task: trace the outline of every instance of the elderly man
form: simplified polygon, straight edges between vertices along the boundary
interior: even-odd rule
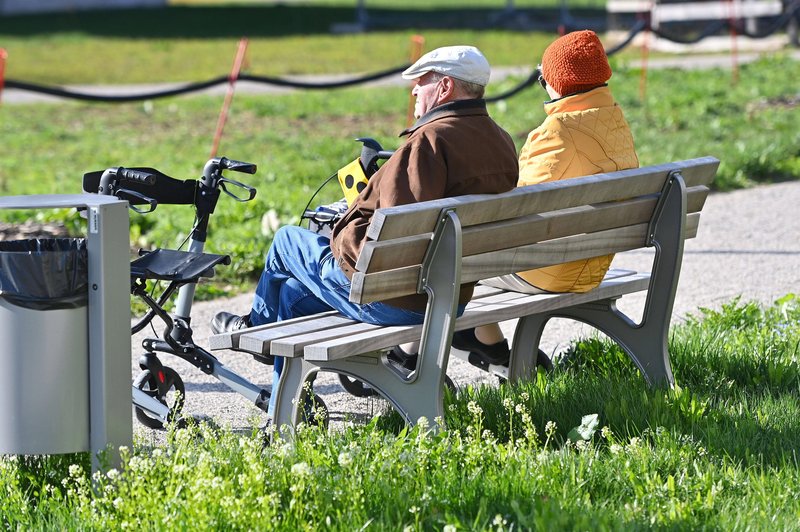
[[[415,110],[416,124],[401,133],[407,139],[375,174],[334,228],[331,239],[295,226],[284,226],[276,234],[268,254],[249,315],[240,316],[221,311],[212,321],[212,329],[217,333],[332,310],[354,319],[378,325],[403,325],[423,323],[427,296],[419,295],[368,304],[354,304],[349,301],[351,281],[358,256],[366,240],[366,233],[376,209],[466,194],[499,193],[514,188],[519,174],[515,148],[511,137],[488,116],[483,94],[490,77],[489,63],[477,48],[469,46],[451,46],[437,49],[423,56],[402,74],[404,79],[414,80],[412,93],[416,98]],[[463,285],[461,291],[459,313],[472,295],[472,285]],[[273,387],[277,387],[283,364],[280,357],[274,361],[275,373]]]

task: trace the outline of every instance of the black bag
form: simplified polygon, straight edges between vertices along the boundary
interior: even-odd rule
[[[43,238],[11,241],[0,241],[0,297],[18,306],[36,310],[45,310],[84,307],[88,300],[88,259],[85,238]]]

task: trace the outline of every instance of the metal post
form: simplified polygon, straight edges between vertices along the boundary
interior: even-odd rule
[[[132,437],[131,398],[128,392],[131,380],[130,303],[130,276],[129,223],[127,202],[118,201],[110,204],[89,206],[89,225],[87,238],[89,294],[88,318],[89,322],[90,433],[90,448],[93,458],[93,468],[99,467],[98,454],[110,446],[108,459],[111,464],[118,465],[120,459],[118,451],[120,445],[130,445]]]

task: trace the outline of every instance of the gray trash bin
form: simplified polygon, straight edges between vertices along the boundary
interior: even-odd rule
[[[0,453],[17,454],[56,454],[89,451],[89,368],[87,302],[88,297],[87,284],[88,263],[85,239],[31,239],[27,240],[0,242],[0,366],[3,370],[0,374]]]

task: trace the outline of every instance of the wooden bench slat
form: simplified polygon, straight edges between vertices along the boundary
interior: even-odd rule
[[[321,331],[332,328],[350,324],[357,323],[356,321],[335,313],[321,318],[317,315],[317,319],[290,323],[291,320],[280,322],[282,325],[241,335],[239,341],[239,348],[249,352],[262,353],[269,353],[271,342],[284,337],[315,331]]]
[[[687,187],[710,184],[720,162],[712,156],[686,161],[560,181],[549,182],[523,187],[499,195],[470,195],[425,202],[418,205],[407,205],[376,210],[367,234],[368,239],[382,240],[418,234],[422,232],[432,232],[442,209],[448,207],[457,207],[462,227],[494,221],[585,205],[625,199],[660,192],[668,172],[680,170]]]
[[[461,281],[466,283],[500,275],[522,271],[588,258],[626,251],[644,246],[647,234],[648,223],[545,241],[518,248],[465,257],[462,264]],[[411,266],[370,274],[356,273],[353,277],[350,296],[351,300],[363,303],[382,300],[415,293],[421,271],[420,266]],[[699,212],[687,216],[686,231],[686,238],[692,238],[696,233],[699,222]]]
[[[269,346],[264,345],[260,348],[265,349],[269,348],[269,352],[273,355],[288,357],[302,356],[304,347],[310,344],[343,337],[358,333],[365,332],[380,328],[381,326],[369,324],[361,322],[355,322],[347,325],[335,327],[321,331],[305,332],[305,333],[273,340]]]
[[[337,311],[330,311],[310,316],[305,316],[292,319],[277,323],[269,323],[245,329],[213,335],[209,338],[209,350],[232,349],[239,349],[239,338],[244,334],[250,334],[283,326],[288,324],[309,322],[315,320],[325,317],[338,315]]]
[[[523,294],[504,304],[498,302],[493,305],[476,305],[468,308],[456,323],[456,330],[512,319],[527,315],[550,311],[580,304],[612,298],[647,289],[650,276],[646,272],[607,280],[595,289],[585,293],[527,295]],[[363,353],[390,348],[399,344],[419,340],[422,325],[386,327],[345,338],[340,338],[312,344],[305,347],[303,358],[314,361],[325,361],[346,358],[354,353]]]
[[[300,356],[304,345],[373,329],[377,326],[351,320],[332,311],[298,319],[288,320],[237,331],[239,341],[238,350],[260,355],[267,354],[289,357]],[[500,299],[508,299],[514,295],[498,288],[483,285],[479,285],[476,289],[473,297],[468,306],[493,303]],[[297,329],[294,324],[305,324],[300,333],[296,333]],[[332,316],[338,316],[341,320],[333,322],[327,320]],[[609,271],[609,278],[616,274]]]
[[[477,254],[533,243],[583,232],[604,230],[650,221],[657,200],[653,195],[623,201],[579,207],[541,214],[536,214],[505,221],[484,224],[462,229],[462,255],[466,257]],[[368,274],[421,263],[431,239],[431,232],[421,235],[388,240],[367,242],[359,255],[356,270]],[[705,185],[687,190],[687,213],[693,213],[701,210],[709,191]]]

